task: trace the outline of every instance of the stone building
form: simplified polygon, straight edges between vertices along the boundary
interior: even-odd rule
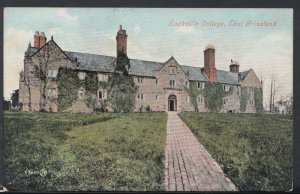
[[[245,87],[250,95],[247,104],[245,112],[252,113],[256,112],[254,94],[254,88],[262,88],[262,83],[257,77],[255,72],[251,69],[239,73],[239,66],[238,62],[231,60],[229,67],[229,71],[225,71],[216,69],[215,58],[215,49],[213,45],[208,45],[204,51],[204,68],[184,65],[180,65],[173,56],[164,62],[155,62],[136,59],[130,59],[130,65],[129,74],[133,76],[138,89],[136,96],[135,111],[139,111],[141,108],[149,107],[153,111],[194,111],[194,107],[191,105],[189,96],[184,87],[189,87],[191,82],[196,82],[198,89],[204,89],[209,81],[223,85],[223,90],[228,91],[231,86],[233,89],[233,93],[222,100],[224,104],[221,112],[240,112],[241,88]],[[24,62],[24,69],[20,74],[19,89],[19,100],[24,111],[39,111],[42,103],[47,111],[58,111],[58,105],[52,100],[58,97],[59,93],[56,78],[60,67],[68,67],[74,69],[78,74],[79,79],[84,80],[87,72],[97,72],[98,81],[107,81],[109,76],[114,72],[115,67],[116,57],[67,51],[62,50],[52,38],[48,41],[43,32],[34,34],[34,46],[29,45],[25,53]],[[68,108],[64,111],[77,112],[90,112],[93,110],[87,106],[85,102],[85,88],[79,88],[77,92],[77,100]],[[127,53],[127,40],[128,36],[121,25],[116,37],[117,56],[121,51]],[[35,65],[40,65],[47,72],[46,81],[42,83],[33,73]],[[205,100],[203,96],[199,95],[197,99],[199,111],[203,112],[208,111],[205,105]],[[100,87],[97,92],[97,99],[102,100],[107,98],[107,91]],[[108,105],[108,112],[112,110]],[[42,89],[46,90],[43,94]]]

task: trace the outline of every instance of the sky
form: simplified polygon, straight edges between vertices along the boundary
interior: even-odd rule
[[[293,87],[293,9],[256,9],[236,8],[232,9],[198,8],[171,9],[165,8],[5,8],[4,13],[4,96],[7,101],[14,89],[18,89],[19,72],[23,69],[24,54],[29,42],[33,43],[33,36],[35,31],[45,32],[48,41],[53,34],[54,41],[64,50],[114,56],[116,55],[116,45],[115,38],[120,25],[125,29],[128,35],[128,42],[127,53],[129,58],[163,62],[167,61],[171,56],[175,57],[179,64],[202,67],[204,62],[203,51],[208,44],[214,45],[216,52],[216,69],[229,71],[230,59],[238,61],[240,65],[240,71],[245,71],[252,68],[258,77],[263,80],[264,103],[266,107],[269,101],[271,77],[273,73],[276,80],[277,97],[292,95]],[[250,20],[252,24],[265,22],[274,26],[266,26],[246,25]],[[182,25],[182,22],[191,26]]]

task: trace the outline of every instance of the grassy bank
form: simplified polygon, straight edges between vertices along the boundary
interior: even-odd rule
[[[36,191],[94,191],[117,190],[125,191],[130,190],[163,190],[163,162],[166,133],[166,124],[167,114],[161,113],[104,114],[38,113],[12,113],[6,112],[4,119],[5,168],[5,185],[9,190]]]
[[[240,189],[245,191],[274,190],[286,191],[292,189],[292,117],[276,115],[237,114],[192,113],[184,112],[179,115],[207,149],[222,166],[226,174],[230,176]]]

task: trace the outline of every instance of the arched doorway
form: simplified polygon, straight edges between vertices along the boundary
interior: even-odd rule
[[[170,95],[168,98],[168,111],[177,111],[177,99],[175,95]]]

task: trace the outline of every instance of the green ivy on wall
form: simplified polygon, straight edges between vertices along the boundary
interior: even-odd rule
[[[108,82],[106,82],[102,81],[98,82],[97,73],[95,72],[86,72],[85,71],[86,75],[84,80],[80,80],[78,77],[78,72],[73,69],[63,67],[59,69],[59,70],[57,78],[58,86],[58,100],[59,110],[62,111],[66,109],[72,105],[77,98],[78,97],[77,93],[79,88],[82,87],[85,89],[85,102],[88,107],[94,110],[96,109],[97,103],[97,92],[98,88],[101,88],[106,89],[108,86]]]
[[[58,107],[59,111],[62,111],[71,106],[73,103],[77,98],[77,92],[79,84],[79,80],[77,74],[73,69],[67,68],[60,68],[57,76],[58,90]]]
[[[258,113],[262,113],[263,111],[263,95],[262,88],[255,88],[254,93],[255,91],[254,96],[256,111]]]
[[[230,87],[229,91],[224,91],[223,88],[223,84],[209,82],[205,84],[205,87],[201,92],[204,97],[205,102],[205,106],[211,111],[209,112],[220,112],[220,111],[223,107],[223,98],[232,94],[234,90],[233,86],[230,86]]]
[[[191,82],[189,88],[186,87],[186,92],[187,90],[190,100],[191,104],[193,105],[196,112],[198,111],[198,106],[197,97],[201,94],[204,98],[206,108],[208,108],[210,112],[220,112],[220,111],[223,107],[223,98],[232,94],[233,92],[233,88],[231,85],[229,91],[224,91],[223,88],[223,84],[209,82],[205,83],[205,88],[203,89],[198,89],[196,83],[197,82]]]
[[[248,92],[248,88],[246,87],[241,87],[241,91],[240,104],[240,110],[241,112],[245,112],[246,110],[247,104],[250,97],[250,94]]]

